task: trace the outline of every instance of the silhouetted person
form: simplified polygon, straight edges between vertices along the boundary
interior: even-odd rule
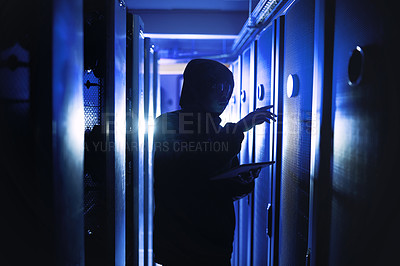
[[[254,177],[258,176],[259,170],[237,178],[216,181],[209,178],[240,164],[237,158],[245,132],[256,125],[274,118],[273,114],[267,111],[271,106],[258,109],[236,123],[227,123],[224,128],[219,125],[222,120],[218,117],[226,107],[233,91],[234,84],[232,72],[222,64],[215,61],[203,59],[196,59],[189,62],[184,72],[184,80],[180,102],[181,110],[164,114],[156,119],[154,170],[154,185],[155,205],[153,241],[155,261],[166,266],[173,265],[230,265],[235,225],[235,217],[233,201],[242,198],[254,190]]]

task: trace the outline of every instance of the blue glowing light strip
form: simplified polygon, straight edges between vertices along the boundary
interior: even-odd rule
[[[189,39],[216,40],[222,40],[231,39],[233,40],[237,38],[237,35],[224,35],[204,34],[167,34],[149,33],[145,33],[144,36],[153,39]]]

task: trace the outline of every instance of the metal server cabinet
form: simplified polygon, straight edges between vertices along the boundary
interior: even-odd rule
[[[105,1],[94,2],[84,1],[84,66],[85,70],[82,82],[86,85],[83,93],[84,107],[85,129],[84,179],[84,193],[85,251],[85,265],[96,265],[107,260],[108,253],[107,252],[108,245],[107,236],[109,230],[107,216],[107,173],[106,169],[107,165],[106,160],[107,151],[105,139],[105,121],[102,117],[105,113],[105,77],[107,57],[106,26],[106,5]]]
[[[0,122],[2,126],[0,133],[2,144],[0,155],[1,174],[0,201],[2,212],[2,240],[5,244],[1,253],[2,265],[27,265],[31,264],[54,265],[84,265],[83,200],[84,115],[83,108],[83,86],[82,82],[83,64],[83,5],[81,0],[61,1],[41,3],[26,1],[2,3],[0,19],[1,24],[0,59]]]
[[[272,226],[272,191],[271,167],[261,171],[259,177],[255,180],[254,199],[254,212],[253,235],[253,265],[268,265],[270,261]],[[274,41],[273,37],[274,31],[274,25],[269,25],[261,34],[257,42],[257,62],[256,66],[257,72],[257,86],[255,104],[257,108],[273,104],[273,71],[274,61],[273,63]],[[254,150],[255,158],[255,162],[272,161],[271,147],[273,134],[272,127],[267,123],[255,126]]]
[[[144,265],[153,265],[152,238],[154,200],[153,191],[153,155],[153,143],[154,121],[154,88],[153,84],[154,80],[154,47],[151,42],[151,38],[145,38],[144,41],[144,106],[145,126],[144,161],[144,202],[143,200],[144,208]]]
[[[85,137],[85,203],[89,205],[85,210],[85,224],[87,228],[85,239],[85,265],[97,265],[103,263],[121,265],[125,263],[125,171],[126,119],[126,12],[124,4],[117,1],[98,1],[94,2],[87,0],[85,4],[85,68],[88,72],[92,72],[99,82],[93,84],[87,79],[85,85],[88,89],[94,86],[101,89],[97,91],[101,99],[97,99],[100,112],[87,112],[92,107],[86,104],[91,101],[85,97],[85,118],[86,122],[99,115],[95,120],[100,120],[99,125],[95,131],[94,126]],[[92,215],[94,208],[99,215]],[[89,193],[96,192],[94,196]],[[94,176],[98,180],[93,180]]]
[[[284,100],[282,158],[282,166],[279,239],[279,265],[286,265],[305,264],[307,249],[308,230],[310,170],[311,129],[313,73],[314,13],[314,0],[301,0],[295,2],[290,6],[285,15],[283,78]]]
[[[123,2],[117,1],[102,1],[92,5],[100,6],[99,12],[103,12],[104,20],[102,24],[103,30],[106,33],[98,46],[105,46],[105,54],[98,52],[99,64],[105,64],[100,71],[100,75],[104,77],[104,108],[101,115],[102,133],[104,136],[104,150],[101,151],[105,154],[105,204],[106,234],[105,238],[100,240],[106,245],[105,258],[107,264],[123,265],[125,262],[125,190],[126,118],[126,10]],[[103,253],[97,254],[94,257],[104,255]],[[104,260],[100,260],[103,264]]]
[[[316,171],[314,189],[316,193],[314,199],[314,218],[320,222],[325,213],[317,204],[327,201],[330,215],[325,221],[328,231],[320,232],[329,240],[324,243],[322,237],[316,237],[317,242],[313,242],[311,253],[313,265],[320,265],[324,262],[330,265],[387,265],[397,261],[400,217],[397,210],[400,200],[398,190],[399,182],[397,176],[399,141],[399,130],[398,123],[400,115],[398,108],[399,91],[397,78],[398,74],[398,55],[391,52],[397,49],[395,42],[399,32],[395,25],[399,25],[399,17],[393,9],[392,2],[356,1],[339,1],[324,1],[326,7],[334,8],[334,29],[333,38],[324,41],[333,41],[333,54],[326,51],[325,58],[331,56],[333,60],[332,87],[332,99],[319,97],[323,105],[331,104],[332,118],[328,120],[333,128],[331,138],[332,144],[331,157],[325,158],[330,162],[331,170],[330,183],[326,182],[324,187],[319,186],[319,180],[326,178]],[[330,16],[328,8],[324,8],[324,12]],[[317,249],[323,245],[326,252]],[[319,146],[330,145],[329,141]],[[330,87],[324,85],[323,92]]]
[[[104,110],[104,114],[102,114],[103,124],[103,131],[105,135],[106,175],[106,189],[107,237],[106,235],[107,255],[106,260],[107,264],[123,265],[125,261],[125,189],[126,119],[126,9],[123,2],[117,1],[106,1],[105,4],[106,45],[105,66]]]
[[[114,33],[114,45],[113,49],[114,53],[113,81],[114,93],[114,117],[112,122],[114,123],[114,135],[112,140],[115,144],[114,159],[111,168],[115,176],[113,182],[109,183],[112,195],[110,197],[114,196],[114,209],[115,215],[114,219],[115,223],[114,226],[115,256],[114,261],[115,265],[125,265],[125,256],[126,232],[125,227],[126,217],[125,213],[126,209],[125,187],[126,143],[126,8],[123,1],[113,1],[114,9],[114,17],[113,21]],[[110,98],[107,97],[106,101]]]
[[[237,224],[238,231],[239,259],[239,265],[250,265],[251,263],[252,238],[253,200],[253,194],[249,194],[246,198],[240,199],[238,203]],[[240,118],[242,118],[254,110],[254,86],[255,74],[254,70],[255,62],[255,43],[252,43],[243,53],[241,59],[241,93],[240,98],[241,102],[240,109]],[[243,164],[253,162],[253,141],[254,137],[253,134],[254,128],[245,133],[245,137],[242,143],[242,146],[240,154],[240,163]]]
[[[127,17],[128,36],[127,41],[127,166],[127,181],[126,185],[127,211],[126,227],[127,233],[127,246],[126,265],[143,265],[144,261],[144,205],[142,204],[144,199],[144,178],[144,100],[144,26],[141,18],[128,12]]]

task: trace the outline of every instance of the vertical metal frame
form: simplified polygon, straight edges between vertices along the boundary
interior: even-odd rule
[[[279,234],[280,200],[282,159],[283,110],[283,65],[284,31],[284,17],[282,15],[274,21],[274,51],[273,55],[274,61],[274,75],[273,73],[274,81],[274,86],[272,92],[272,97],[274,105],[272,110],[277,116],[276,122],[272,126],[273,130],[272,148],[271,154],[275,163],[272,168],[272,222],[273,220],[272,229],[271,252],[272,258],[271,265],[279,265]]]
[[[238,265],[251,265],[252,235],[252,217],[253,197],[252,193],[238,201],[238,217],[237,221],[239,253],[238,251],[239,258]],[[240,107],[240,118],[242,118],[250,112],[254,110],[254,81],[255,75],[254,67],[255,47],[254,43],[242,53],[241,60],[241,84]],[[253,151],[254,129],[245,132],[245,137],[242,143],[242,148],[240,154],[240,162],[241,164],[253,162]],[[248,59],[248,63],[244,62]]]
[[[138,265],[144,265],[145,247],[144,239],[145,233],[145,221],[144,223],[145,211],[144,205],[143,203],[145,198],[144,191],[145,160],[144,156],[145,152],[145,134],[146,129],[145,110],[145,102],[144,75],[145,71],[144,66],[144,36],[140,35],[139,48],[140,54],[138,54],[138,59],[140,64],[139,75],[139,81],[140,85],[139,89],[136,93],[138,98],[138,107],[136,116],[138,117],[137,127],[138,141],[138,176],[136,176],[135,187],[136,196],[135,197],[135,206],[137,206],[137,213],[135,212],[137,224],[138,224],[138,236],[137,234],[138,242]]]
[[[114,115],[115,111],[114,107],[115,101],[114,88],[115,84],[114,75],[115,75],[114,68],[114,29],[114,7],[115,9],[114,0],[106,3],[107,10],[106,17],[106,26],[107,36],[112,36],[111,38],[107,38],[106,43],[106,72],[105,79],[104,100],[105,98],[104,113],[102,114],[103,124],[103,131],[105,134],[105,142],[106,146],[113,145],[115,140],[114,135],[114,129],[115,119]],[[108,214],[106,218],[106,264],[115,264],[115,201],[114,203],[115,195],[115,155],[114,150],[106,149],[106,213]]]
[[[151,44],[150,50],[150,58],[151,62],[150,66],[152,73],[152,80],[151,84],[149,88],[150,92],[149,105],[148,128],[148,172],[148,204],[147,208],[148,212],[148,252],[148,265],[153,266],[153,220],[155,204],[154,203],[154,185],[153,187],[154,179],[153,170],[154,150],[153,146],[155,118],[160,115],[161,111],[161,106],[160,89],[158,69],[158,55]]]
[[[267,265],[273,265],[273,259],[274,255],[273,251],[274,241],[274,231],[273,226],[274,222],[273,218],[274,206],[274,196],[275,198],[274,189],[274,168],[273,166],[268,169],[268,173],[270,177],[270,189],[271,187],[270,196],[271,208],[270,212],[271,218],[267,217],[268,221],[272,225],[266,224],[271,230],[270,234],[271,236],[269,240],[269,251],[268,249],[269,255]],[[276,47],[275,49],[276,41],[276,30],[275,21],[271,23],[272,32],[271,57],[271,76],[270,87],[271,85],[270,94],[271,103],[275,106],[275,71],[275,65]],[[269,157],[271,161],[275,161],[276,159],[274,155],[274,151],[275,149],[274,145],[276,136],[275,128],[276,124],[275,123],[269,127]],[[272,111],[277,111],[277,107],[273,107]],[[279,120],[276,122],[279,123]],[[277,113],[274,114],[278,115]]]
[[[228,108],[229,118],[232,120],[229,122],[237,122],[240,118],[240,103],[241,81],[241,56],[239,56],[237,60],[233,63],[231,69],[233,73],[234,77],[234,83],[235,81],[234,89],[230,103],[227,108]],[[232,265],[239,265],[239,235],[238,230],[239,232],[239,226],[237,222],[236,224],[234,236],[233,249],[231,261]],[[235,200],[234,206],[236,217],[239,217],[239,202]]]
[[[332,132],[332,85],[333,48],[335,1],[329,0],[315,1],[314,49],[313,91],[312,106],[312,125],[311,148],[310,175],[309,223],[307,265],[328,265],[330,222],[330,203],[324,199],[329,200],[331,171],[332,142],[331,138]]]
[[[257,66],[256,68],[257,60],[257,54],[258,50],[256,41],[253,41],[250,47],[251,51],[250,56],[250,77],[249,94],[249,100],[250,100],[249,104],[250,108],[249,112],[253,112],[255,110],[256,102],[256,98],[257,82],[256,84],[257,76]],[[248,253],[248,265],[253,265],[253,252],[254,230],[254,191],[249,195],[250,203],[250,213],[248,231],[248,240],[249,244]],[[249,133],[248,146],[249,144],[249,158],[250,158],[249,162],[254,163],[255,161],[255,133],[256,129],[253,127]]]
[[[143,192],[144,160],[143,156],[144,152],[144,127],[139,125],[144,125],[144,36],[143,32],[144,28],[142,19],[138,16],[128,12],[127,17],[127,24],[129,37],[127,40],[127,135],[127,177],[126,190],[127,213],[126,226],[127,236],[126,240],[127,244],[127,254],[126,265],[143,265],[144,257],[144,217],[143,213],[144,205],[139,203],[143,202]]]
[[[144,208],[144,265],[153,265],[152,240],[153,212],[153,180],[152,161],[153,147],[154,115],[154,83],[153,85],[154,77],[154,50],[150,38],[145,38],[144,41],[144,105],[145,127],[146,129],[144,143],[144,202],[143,200]]]
[[[126,8],[120,4],[120,1],[114,1],[114,10],[115,14],[114,25],[114,56],[115,60],[114,71],[114,91],[115,96],[114,100],[115,122],[114,128],[115,132],[114,136],[115,140],[115,210],[115,265],[125,265],[125,233],[126,235],[125,226],[125,210],[125,184],[126,140]]]
[[[107,63],[107,68],[105,80],[105,100],[104,131],[106,135],[106,147],[109,147],[106,152],[106,189],[107,213],[112,215],[107,216],[107,263],[120,265],[125,263],[125,154],[126,132],[126,67],[126,11],[124,7],[120,5],[118,1],[107,2],[107,34],[112,37],[107,39],[106,47],[107,51],[106,57]]]
[[[255,110],[255,102],[256,86],[257,70],[256,66],[257,58],[257,42],[255,41],[254,40],[250,46],[250,79],[248,91],[249,93],[248,97],[249,105],[249,109],[248,111],[249,113]],[[254,138],[255,128],[252,128],[249,132],[248,136],[249,148],[248,157],[249,155],[249,162],[254,162]]]

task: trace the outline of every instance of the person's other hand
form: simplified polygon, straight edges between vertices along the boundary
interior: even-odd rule
[[[251,182],[256,178],[258,177],[261,170],[261,168],[258,168],[254,170],[250,170],[249,172],[244,172],[239,174],[238,177],[240,183],[247,184]]]
[[[256,125],[258,125],[264,122],[270,123],[270,120],[276,121],[275,119],[276,115],[267,110],[273,107],[273,105],[269,105],[264,107],[258,108],[254,111],[250,113],[242,119],[241,120],[237,122],[237,129],[241,130],[243,132],[247,131],[254,127]]]

